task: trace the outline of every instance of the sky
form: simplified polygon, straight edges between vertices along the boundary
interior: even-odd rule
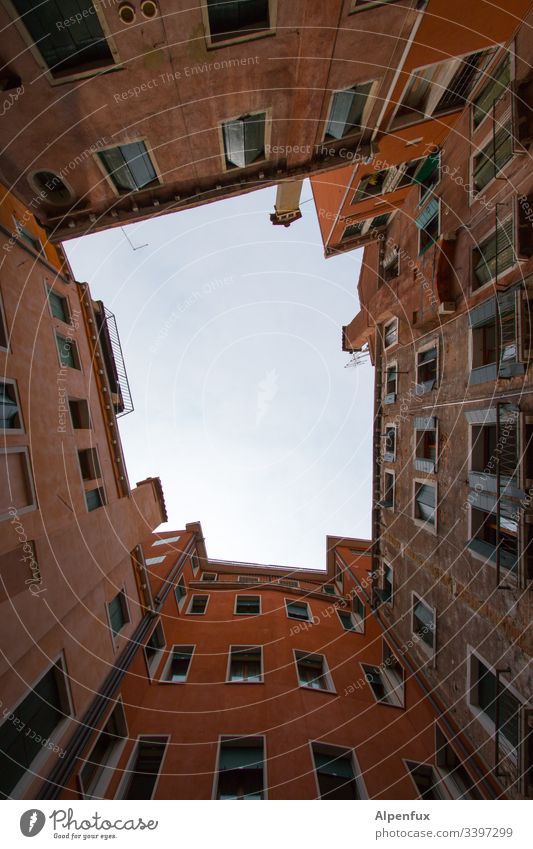
[[[181,529],[188,522],[201,520],[209,558],[322,569],[326,566],[326,534],[368,538],[370,534],[371,478],[371,429],[373,406],[373,370],[369,363],[346,369],[349,355],[341,350],[341,328],[359,311],[356,290],[362,252],[356,251],[325,260],[313,201],[302,204],[303,218],[288,227],[273,227],[268,218],[274,207],[274,187],[127,226],[126,233],[137,250],[133,250],[120,227],[69,241],[64,245],[77,280],[89,283],[93,298],[103,300],[116,317],[135,410],[118,420],[131,484],[150,476],[161,476],[169,520],[161,529]],[[305,183],[301,201],[311,198],[310,184]]]

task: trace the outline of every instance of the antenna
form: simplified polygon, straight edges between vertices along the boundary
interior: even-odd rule
[[[361,365],[369,360],[370,354],[367,343],[361,350],[357,351],[353,351],[350,360],[345,364],[344,368],[353,368]]]
[[[149,245],[147,244],[149,243],[142,244],[144,245],[134,246],[124,228],[123,227],[119,228],[121,229],[129,244],[133,251],[135,251],[143,248]]]

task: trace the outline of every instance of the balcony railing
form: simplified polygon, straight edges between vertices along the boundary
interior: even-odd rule
[[[98,300],[95,314],[99,338],[107,374],[109,380],[113,404],[116,416],[120,417],[132,412],[134,408],[115,316],[102,302]]]

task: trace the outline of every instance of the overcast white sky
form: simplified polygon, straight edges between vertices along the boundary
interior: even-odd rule
[[[119,421],[131,483],[152,475],[161,476],[170,520],[165,529],[182,528],[188,521],[201,520],[209,557],[311,568],[325,568],[325,535],[370,536],[372,391],[373,371],[369,365],[344,369],[349,356],[341,351],[341,329],[357,311],[356,285],[360,266],[360,251],[325,261],[313,202],[302,205],[303,219],[287,228],[272,226],[268,217],[274,206],[274,188],[151,220],[126,228],[134,245],[149,245],[133,252],[120,228],[74,240],[65,246],[77,280],[89,282],[94,299],[102,299],[116,315],[136,411]],[[304,185],[302,200],[312,197],[309,184]]]

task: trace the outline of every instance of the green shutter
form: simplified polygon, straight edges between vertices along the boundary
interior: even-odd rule
[[[48,298],[51,312],[53,316],[64,322],[68,322],[68,317],[66,307],[66,302],[65,298],[50,290],[48,292]]]
[[[126,622],[123,606],[122,595],[120,592],[108,605],[110,623],[113,636],[116,636],[120,631]]]

